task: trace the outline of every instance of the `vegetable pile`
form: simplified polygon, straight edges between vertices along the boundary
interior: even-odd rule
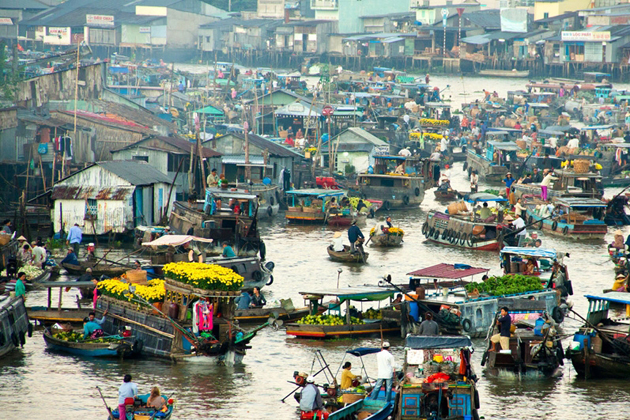
[[[382,319],[382,314],[380,310],[376,310],[372,308],[370,308],[366,311],[364,312],[363,317],[367,319]]]
[[[119,342],[121,338],[115,337],[103,337],[96,339],[89,339],[83,340],[83,333],[78,331],[62,331],[53,333],[53,337],[64,341],[75,342],[79,342],[84,341],[92,343],[110,343]]]
[[[540,278],[532,276],[516,275],[508,275],[500,277],[490,277],[487,281],[478,283],[476,282],[472,282],[466,285],[465,288],[468,293],[472,293],[476,289],[481,293],[486,293],[493,296],[500,296],[541,290],[542,287]]]
[[[335,315],[309,315],[297,321],[298,324],[317,325],[325,325],[329,326],[340,325],[345,325],[345,318]],[[363,321],[355,317],[351,317],[351,323],[354,325],[363,324]]]

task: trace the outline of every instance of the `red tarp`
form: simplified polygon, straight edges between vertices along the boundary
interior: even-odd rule
[[[414,271],[406,274],[415,277],[441,278],[446,279],[458,279],[483,273],[487,273],[490,269],[472,267],[467,269],[455,269],[455,265],[442,263],[437,265]]]

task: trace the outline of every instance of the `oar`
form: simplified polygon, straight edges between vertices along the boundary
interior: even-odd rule
[[[99,386],[96,386],[96,390],[97,389],[104,404],[109,414],[108,420],[115,420],[115,418],[112,412],[112,411],[107,404],[103,396]]]

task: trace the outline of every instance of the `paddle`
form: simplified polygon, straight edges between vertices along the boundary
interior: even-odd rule
[[[115,418],[112,412],[112,411],[107,404],[102,394],[101,390],[99,386],[96,386],[96,390],[97,389],[104,404],[109,414],[108,420],[115,420]]]

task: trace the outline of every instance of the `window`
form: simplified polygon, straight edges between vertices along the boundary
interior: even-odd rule
[[[182,170],[187,167],[185,163],[188,160],[186,156],[169,154],[167,158],[167,172],[177,172],[178,169],[181,161],[184,160],[184,162],[182,165]]]
[[[548,19],[549,17],[549,13],[545,12],[543,16],[544,19]]]
[[[96,219],[98,214],[97,201],[96,199],[87,199],[86,203],[85,218],[88,219]]]
[[[149,162],[149,158],[150,157],[146,156],[134,155],[136,156],[132,156],[133,161],[134,160],[146,162],[148,163]]]

